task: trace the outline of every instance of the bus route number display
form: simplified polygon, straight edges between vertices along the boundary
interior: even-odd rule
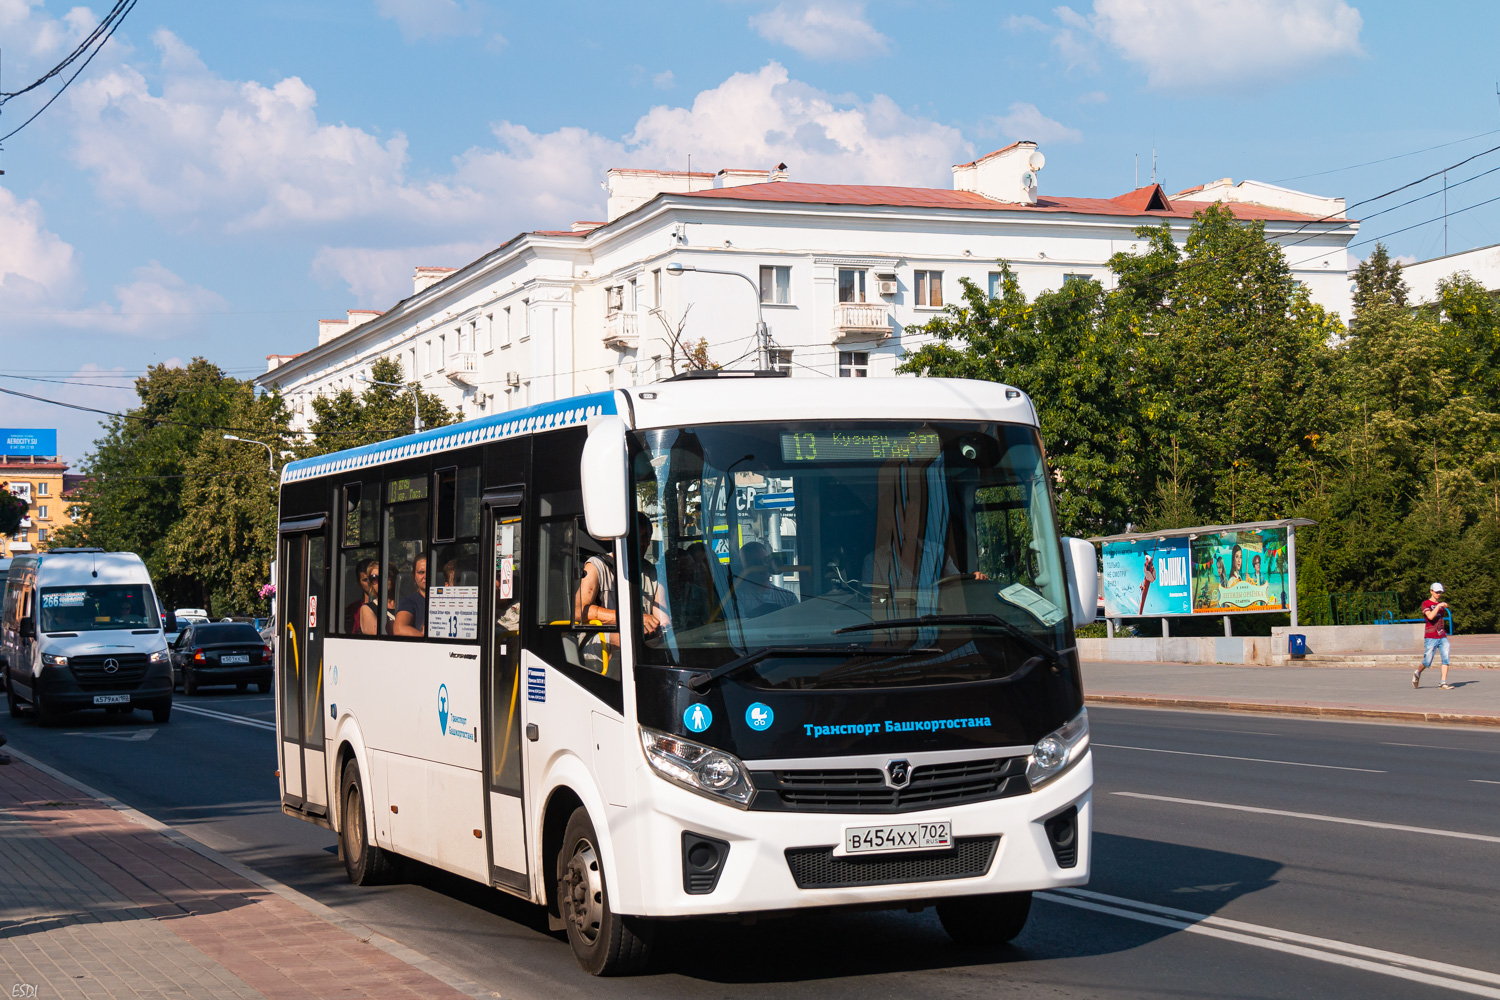
[[[903,459],[935,459],[942,448],[938,433],[928,431],[914,431],[903,433],[835,431],[781,433],[782,460],[789,462],[812,461],[828,462]]]
[[[398,503],[426,499],[429,494],[429,486],[428,477],[420,476],[391,480],[387,482],[387,503]]]

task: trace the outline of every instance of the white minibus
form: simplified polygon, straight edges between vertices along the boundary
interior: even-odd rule
[[[279,767],[284,812],[336,830],[349,877],[361,885],[395,877],[400,856],[466,876],[544,907],[589,973],[623,973],[642,968],[661,920],[842,907],[935,908],[945,928],[960,942],[1002,942],[1021,932],[1034,890],[1083,884],[1089,879],[1092,767],[1074,627],[1095,617],[1096,560],[1091,544],[1059,536],[1037,413],[1025,393],[997,383],[935,379],[782,379],[774,373],[717,372],[551,402],[289,464],[282,472],[277,594]]]

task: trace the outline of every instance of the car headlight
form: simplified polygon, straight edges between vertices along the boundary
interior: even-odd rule
[[[68,666],[68,656],[59,656],[47,653],[41,653],[42,664],[50,666]]]
[[[1082,709],[1075,717],[1053,732],[1041,738],[1036,744],[1028,760],[1026,776],[1032,788],[1036,789],[1060,775],[1084,755],[1088,741],[1089,729],[1086,709]]]
[[[169,658],[169,652],[165,648],[151,653],[149,659],[149,663],[158,663],[167,662]]]
[[[746,808],[754,790],[749,774],[741,761],[727,753],[677,736],[641,728],[641,738],[648,762],[659,775],[687,789]]]

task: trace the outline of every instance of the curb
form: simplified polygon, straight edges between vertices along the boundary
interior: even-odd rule
[[[1098,694],[1085,696],[1085,704],[1130,706],[1180,710],[1232,711],[1236,712],[1392,722],[1437,724],[1492,727],[1500,727],[1500,715],[1483,715],[1335,706],[1307,705],[1182,698],[1147,695]]]
[[[301,908],[313,916],[335,926],[358,939],[427,974],[456,990],[478,1000],[491,1000],[501,994],[464,977],[442,963],[388,937],[368,926],[344,916],[305,894],[223,855],[195,838],[157,820],[23,752],[7,745],[6,752],[13,757],[117,811],[129,819]]]

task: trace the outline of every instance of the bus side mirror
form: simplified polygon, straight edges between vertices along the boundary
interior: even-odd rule
[[[29,618],[23,618],[19,620],[18,629],[18,633],[23,638],[34,638],[36,634],[35,623],[33,619]]]
[[[591,421],[581,460],[581,484],[586,529],[591,536],[602,540],[624,537],[629,532],[630,518],[626,440],[627,426],[620,417],[609,415]]]
[[[1097,615],[1098,587],[1096,550],[1093,544],[1083,539],[1069,537],[1063,539],[1070,598],[1073,602],[1073,623],[1075,628],[1093,623]]]

